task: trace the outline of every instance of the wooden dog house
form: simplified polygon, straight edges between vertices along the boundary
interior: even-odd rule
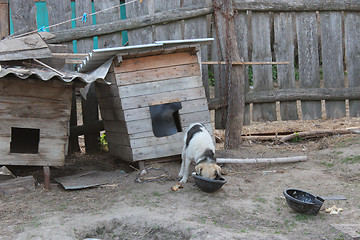
[[[42,166],[46,167],[53,166],[60,166],[64,165],[65,156],[67,152],[72,91],[74,86],[84,86],[86,81],[74,73],[70,75],[60,75],[51,71],[47,71],[42,69],[21,67],[12,67],[6,68],[2,67],[0,74],[0,116],[1,120],[0,129],[0,165],[21,165]]]
[[[111,84],[96,83],[96,88],[101,114],[104,124],[110,153],[120,159],[132,162],[175,156],[181,154],[184,134],[189,125],[195,122],[202,122],[213,136],[213,133],[208,105],[202,80],[200,52],[200,43],[212,41],[206,38],[203,40],[188,40],[157,42],[153,44],[99,50],[94,50],[87,62],[82,67],[82,71],[86,70],[87,65],[91,69],[91,63],[105,56],[114,56],[113,64],[105,80]]]

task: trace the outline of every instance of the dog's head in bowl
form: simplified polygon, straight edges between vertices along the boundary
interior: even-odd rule
[[[216,175],[215,179],[212,179],[206,178],[197,174],[196,172],[193,172],[192,175],[194,179],[195,183],[195,185],[199,187],[202,190],[206,192],[213,192],[219,190],[226,182],[226,180],[219,175]]]

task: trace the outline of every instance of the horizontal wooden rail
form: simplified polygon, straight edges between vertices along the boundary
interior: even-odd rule
[[[267,91],[251,92],[247,93],[245,97],[245,103],[267,103],[279,101],[283,102],[288,101],[304,100],[309,101],[332,100],[343,100],[347,99],[352,100],[360,100],[360,87],[353,87],[351,88],[320,88],[298,89],[283,89]],[[208,105],[210,110],[216,110],[226,106],[223,100],[218,98],[210,100]]]
[[[86,38],[118,32],[136,29],[154,25],[158,24],[162,24],[170,22],[193,18],[206,15],[213,13],[213,7],[206,7],[204,8],[183,8],[170,11],[156,13],[153,15],[148,15],[135,18],[131,18],[112,22],[104,24],[100,24],[83,27],[79,27],[56,32],[52,32],[56,37],[45,41],[48,43],[61,43]]]
[[[261,11],[268,12],[291,11],[360,11],[360,2],[357,0],[349,0],[345,1],[341,0],[336,1],[332,0],[312,1],[314,0],[290,0],[292,1],[284,0],[235,0],[233,4],[234,9],[240,11]]]
[[[230,64],[235,65],[286,65],[291,63],[289,62],[233,62]],[[217,65],[220,63],[216,61],[205,61],[201,63],[205,65]],[[223,65],[227,64],[226,62],[222,61],[221,60],[220,64]]]
[[[90,54],[82,53],[52,53],[52,57],[55,58],[82,58],[82,59],[88,56]]]

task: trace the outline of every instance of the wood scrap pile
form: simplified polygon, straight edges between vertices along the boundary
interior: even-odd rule
[[[340,129],[322,130],[306,131],[300,132],[296,132],[288,133],[290,132],[278,133],[266,134],[242,135],[242,140],[263,141],[275,141],[284,143],[285,142],[294,140],[298,141],[306,139],[317,138],[334,135],[353,134],[360,134],[360,128],[352,127],[353,128]],[[215,135],[216,142],[220,143],[225,141],[225,135],[224,131],[216,130]]]

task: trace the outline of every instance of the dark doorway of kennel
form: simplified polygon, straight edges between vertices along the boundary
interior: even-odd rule
[[[36,154],[38,153],[40,136],[40,129],[11,127],[11,132],[10,153],[19,153]]]
[[[165,103],[153,103],[149,104],[153,132],[155,136],[159,138],[159,137],[170,136],[182,131],[181,122],[180,118],[179,111],[182,107],[181,102],[179,101],[169,101]]]

